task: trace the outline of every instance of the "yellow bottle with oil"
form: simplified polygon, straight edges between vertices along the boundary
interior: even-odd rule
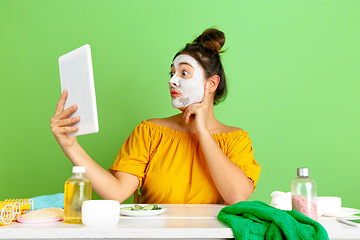
[[[65,183],[64,202],[64,217],[63,222],[73,224],[82,224],[81,217],[81,210],[83,201],[91,200],[91,195],[92,187],[91,183],[89,179],[85,177],[85,167],[81,166],[73,166],[73,176],[68,179]]]

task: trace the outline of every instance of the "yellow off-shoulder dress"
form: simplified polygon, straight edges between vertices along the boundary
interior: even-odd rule
[[[189,204],[224,203],[212,180],[196,134],[181,132],[147,121],[143,121],[140,125],[138,125],[124,143],[114,163],[110,169],[110,172],[121,171],[137,176],[140,182],[141,190],[140,203],[179,204]],[[246,131],[239,130],[234,132],[227,133],[211,134],[224,153],[238,166],[242,169],[245,173],[254,183],[254,189],[258,180],[261,168],[254,158],[250,139]]]

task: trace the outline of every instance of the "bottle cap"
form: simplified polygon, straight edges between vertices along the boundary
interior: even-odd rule
[[[300,177],[308,177],[309,175],[309,169],[307,168],[297,168],[297,176]]]
[[[85,167],[83,166],[74,166],[72,172],[75,173],[85,173]]]

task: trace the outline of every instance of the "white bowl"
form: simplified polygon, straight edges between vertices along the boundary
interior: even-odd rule
[[[317,197],[317,204],[318,214],[319,216],[326,215],[329,213],[340,212],[342,207],[341,197],[324,196],[321,196],[323,197]]]
[[[117,224],[119,220],[120,210],[120,202],[113,200],[88,200],[83,202],[82,207],[82,220],[83,224],[87,226],[98,227],[103,227],[112,226]]]
[[[321,196],[323,197],[317,197],[317,203],[318,207],[320,207],[323,212],[327,212],[338,211],[341,209],[342,205],[341,198],[339,197],[325,196]]]

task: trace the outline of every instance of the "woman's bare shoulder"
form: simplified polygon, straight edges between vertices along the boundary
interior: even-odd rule
[[[173,115],[175,116],[171,116],[166,118],[154,118],[146,120],[146,121],[159,125],[167,127],[172,126],[177,123],[178,123],[179,116],[177,115]]]
[[[147,120],[149,122],[162,126],[178,131],[183,132],[192,132],[194,131],[191,126],[187,125],[184,123],[184,119],[182,118],[182,114],[178,114],[178,115],[171,116],[166,118],[155,118]]]
[[[239,131],[244,131],[244,130],[238,127],[225,125],[226,124],[222,124],[213,132],[218,133],[229,133]]]
[[[159,118],[152,118],[154,119],[149,119],[145,121],[153,123],[155,124],[162,125],[162,123],[166,122],[163,120],[165,119]]]
[[[232,126],[227,126],[227,129],[232,132],[237,131],[245,131],[243,129],[238,127]]]
[[[184,123],[184,119],[182,118],[182,114],[178,114],[180,115],[176,115],[166,118],[158,118],[148,119],[147,121],[152,123],[172,129],[182,132],[194,132],[193,128],[191,125],[187,125]],[[217,122],[217,123],[214,127],[209,130],[213,134],[223,133],[227,133],[239,131],[244,131],[244,130],[238,127],[233,126],[229,126],[219,122]]]

